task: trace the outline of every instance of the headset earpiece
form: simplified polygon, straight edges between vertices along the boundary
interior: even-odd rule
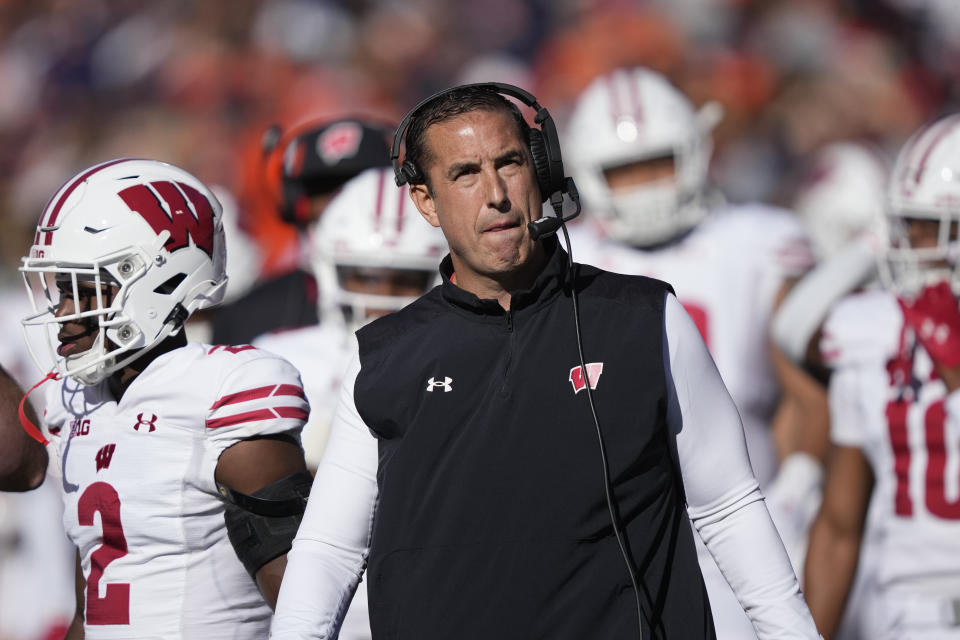
[[[560,192],[565,192],[567,182],[564,171],[558,133],[554,122],[547,110],[534,103],[537,113],[534,120],[541,127],[537,132],[543,147],[543,155],[533,160],[536,164],[538,180],[541,185],[541,192],[544,202],[553,194]],[[531,135],[531,153],[533,152]]]
[[[424,183],[424,179],[417,166],[412,162],[408,160],[404,160],[399,170],[399,176],[397,177],[398,185],[407,184],[420,184]],[[403,182],[400,182],[400,177],[402,177]]]
[[[546,201],[552,192],[551,187],[550,165],[547,148],[541,131],[535,128],[531,127],[528,132],[528,144],[533,163],[542,201]]]

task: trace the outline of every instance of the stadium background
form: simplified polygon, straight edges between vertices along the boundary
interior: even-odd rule
[[[711,174],[732,201],[760,200],[789,205],[815,151],[836,140],[868,140],[891,155],[922,122],[958,108],[960,71],[960,8],[955,0],[582,0],[388,1],[228,0],[139,2],[134,0],[3,0],[0,4],[0,254],[3,316],[23,308],[13,297],[25,298],[16,270],[45,201],[64,180],[85,166],[116,156],[135,156],[167,160],[234,195],[239,224],[262,251],[264,276],[294,267],[295,232],[279,221],[262,180],[261,133],[270,122],[290,126],[306,118],[362,113],[394,122],[427,93],[461,82],[499,79],[529,88],[563,126],[573,99],[595,75],[620,66],[643,65],[665,73],[697,103],[719,100],[727,114],[715,132],[717,148]],[[0,640],[33,640],[44,636],[15,618],[35,615],[17,604],[48,598],[42,586],[15,588],[1,578],[24,547],[13,520],[32,507],[29,495],[12,508],[8,497],[0,495]],[[2,317],[3,341],[17,341],[16,317]]]

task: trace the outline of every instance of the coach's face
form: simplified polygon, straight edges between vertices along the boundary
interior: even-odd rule
[[[440,227],[448,242],[458,283],[466,284],[467,279],[478,277],[502,283],[512,275],[522,272],[539,250],[537,245],[530,237],[526,224],[540,216],[541,201],[528,148],[510,114],[503,111],[475,110],[432,125],[425,131],[425,141],[431,160],[426,169],[432,189],[417,184],[410,190],[414,202],[430,224]]]

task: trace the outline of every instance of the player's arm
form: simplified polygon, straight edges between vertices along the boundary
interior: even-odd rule
[[[664,355],[669,396],[668,417],[676,459],[680,472],[691,520],[754,626],[760,639],[816,639],[818,635],[789,560],[765,505],[750,464],[739,414],[696,327],[674,296],[668,294],[664,317]]]
[[[308,494],[310,481],[301,448],[295,440],[275,436],[243,440],[225,450],[220,456],[214,477],[219,484],[241,494],[277,504],[289,499],[298,504],[301,494]],[[271,608],[275,607],[286,563],[286,553],[301,518],[299,513],[284,516],[259,514],[255,504],[248,509],[242,504],[231,504],[228,508],[227,524],[231,529],[231,541],[248,570],[253,572],[259,588]],[[236,529],[254,529],[251,536],[238,535]]]
[[[304,519],[294,541],[271,630],[273,640],[331,639],[336,636],[365,566],[378,496],[377,473],[379,458],[378,443],[359,415],[353,400],[354,383],[360,369],[359,360],[355,354],[345,375],[327,446],[319,464]]]
[[[875,477],[860,447],[836,446],[830,457],[822,506],[811,530],[810,541],[805,567],[805,586],[806,598],[818,627],[827,639],[832,638],[839,624],[856,570],[865,520]]]
[[[778,306],[772,322],[772,336],[778,346],[791,361],[816,366],[821,364],[818,345],[818,334],[833,304],[846,295],[869,282],[876,275],[876,255],[874,249],[866,242],[854,241],[836,255],[821,262],[793,286]]]
[[[279,583],[284,571],[285,558],[303,515],[313,477],[306,470],[299,434],[310,413],[298,372],[287,360],[248,347],[236,349],[214,349],[208,355],[220,361],[212,364],[225,373],[206,416],[205,431],[207,449],[202,464],[202,476],[223,499],[226,531],[237,556],[271,607],[275,606]]]
[[[18,413],[19,404],[23,396],[23,392],[4,369],[0,365],[0,440],[3,444],[0,448],[0,491],[26,491],[36,488],[43,482],[48,461],[48,457],[45,447],[28,435],[20,424]],[[37,424],[37,418],[29,403],[25,403],[24,408],[27,416],[33,424]]]
[[[781,398],[772,421],[772,428],[779,456],[782,461],[795,454],[807,456],[818,464],[824,464],[829,446],[829,410],[825,385],[810,374],[784,352],[775,339],[771,338],[770,343],[771,360],[781,389]],[[778,310],[797,283],[789,280],[781,286],[774,301]]]
[[[766,503],[798,572],[802,569],[801,565],[809,530],[820,504],[825,463],[829,445],[829,411],[826,388],[823,383],[786,356],[771,339],[770,356],[780,386],[781,396],[771,424],[772,432],[779,459],[777,474],[765,489]],[[776,297],[778,306],[787,294],[792,283],[787,282]]]
[[[84,619],[86,583],[82,571],[79,553],[77,551],[76,560],[75,587],[75,595],[76,601],[75,614],[68,629],[64,640],[84,640]]]

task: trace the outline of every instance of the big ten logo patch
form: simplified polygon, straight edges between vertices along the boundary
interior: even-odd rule
[[[72,420],[70,423],[70,438],[81,436],[88,435],[90,431],[91,423],[90,419],[82,419],[78,420]]]

